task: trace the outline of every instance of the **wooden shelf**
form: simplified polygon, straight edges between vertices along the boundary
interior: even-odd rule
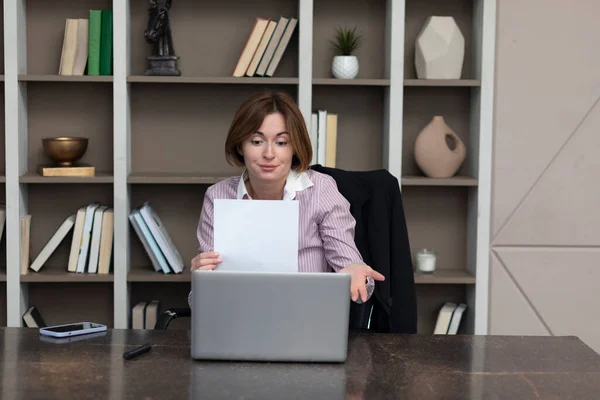
[[[326,85],[359,86],[390,86],[390,79],[347,79],[325,78],[313,78],[313,85]]]
[[[1,176],[0,174],[0,183],[5,183],[6,181],[6,177],[3,173]]]
[[[476,280],[475,276],[465,271],[449,270],[438,270],[432,274],[425,274],[415,273],[415,284],[475,284]]]
[[[405,79],[404,84],[406,86],[415,86],[432,87],[430,86],[439,87],[477,87],[481,86],[481,81],[473,79],[433,79],[429,80],[425,79]]]
[[[6,282],[6,273],[5,271],[1,271],[0,274],[0,282]]]
[[[477,186],[479,181],[475,178],[464,176],[457,176],[450,178],[433,178],[418,176],[406,176],[401,178],[402,186]]]
[[[191,272],[189,268],[188,268],[179,274],[172,273],[170,274],[164,274],[161,272],[155,272],[150,265],[146,268],[134,268],[129,271],[127,278],[128,282],[162,282],[166,283],[177,282],[191,282]]]
[[[18,81],[27,82],[96,82],[100,83],[105,82],[113,82],[113,76],[87,76],[89,75],[77,76],[51,75],[51,74],[46,75],[42,74],[24,74],[18,76]]]
[[[62,270],[57,271],[53,270],[42,271],[43,272],[36,272],[30,271],[26,274],[21,274],[21,282],[34,283],[54,283],[58,282],[67,283],[87,283],[110,282],[114,281],[114,274],[102,274],[76,273],[66,272]]]
[[[298,78],[289,78],[283,77],[279,78],[269,77],[205,77],[183,76],[156,76],[134,75],[128,77],[126,81],[133,83],[160,83],[213,84],[236,84],[285,85],[294,85],[299,83]]]
[[[4,81],[5,79],[5,75],[0,75],[0,81]]]
[[[19,180],[20,183],[65,183],[69,184],[76,183],[113,183],[114,179],[112,173],[105,173],[101,172],[96,174],[96,176],[92,177],[45,177],[37,173],[30,172],[32,173],[27,173],[21,176]]]
[[[228,178],[231,175],[221,176],[209,176],[193,173],[131,173],[128,178],[128,183],[137,184],[213,184]]]

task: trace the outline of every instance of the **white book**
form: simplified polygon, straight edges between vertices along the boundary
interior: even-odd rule
[[[140,212],[149,229],[159,246],[174,272],[177,273],[181,273],[185,266],[182,258],[178,250],[171,240],[170,236],[158,216],[152,208],[149,202],[145,202],[140,208]]]
[[[317,163],[325,166],[326,162],[326,153],[327,133],[326,129],[327,125],[327,110],[318,110],[318,150]]]
[[[130,221],[135,231],[151,261],[152,265],[156,272],[162,272],[165,274],[171,273],[168,263],[145,222],[138,208],[135,208],[129,217]]]
[[[451,318],[453,313],[457,306],[454,302],[446,302],[440,309],[434,330],[434,335],[443,335],[447,334],[450,323]]]
[[[76,215],[72,214],[73,215],[68,216],[47,243],[30,266],[31,269],[38,272],[44,264],[49,258],[73,227],[75,223]]]
[[[91,233],[93,224],[94,214],[95,210],[101,205],[98,203],[90,203],[86,208],[85,219],[81,239],[81,243],[78,261],[77,266],[77,273],[84,273],[86,269],[87,262],[91,237]]]
[[[86,212],[86,207],[81,207],[76,214],[76,218],[72,240],[69,259],[68,266],[68,272],[76,272],[81,244],[81,241]]]
[[[103,205],[103,206],[98,207],[94,213],[93,220],[90,249],[89,254],[88,273],[97,273],[98,267],[99,252],[100,246],[100,242],[102,230],[102,225],[103,215],[105,211],[108,207]]]

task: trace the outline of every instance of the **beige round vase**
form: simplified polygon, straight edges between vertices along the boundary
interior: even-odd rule
[[[416,163],[425,175],[432,178],[448,178],[454,176],[464,161],[466,156],[466,149],[464,144],[451,128],[445,122],[443,116],[434,116],[432,120],[428,123],[418,135],[415,142],[414,153]]]

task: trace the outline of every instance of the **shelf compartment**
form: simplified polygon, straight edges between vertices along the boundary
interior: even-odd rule
[[[67,272],[67,266],[65,265],[63,270],[52,270],[44,271],[44,268],[38,272],[29,270],[28,274],[22,274],[20,278],[21,282],[26,283],[32,282],[53,283],[87,283],[110,282],[114,281],[114,274],[101,274],[75,273]]]
[[[416,269],[416,254],[419,249],[427,248],[437,252],[436,271],[440,277],[445,273],[467,274],[467,225],[468,191],[460,187],[425,187],[415,186],[403,188],[402,194],[413,263]]]
[[[358,79],[360,78],[352,79],[323,78],[313,78],[313,85],[347,86],[381,86],[386,87],[390,85],[390,79]]]
[[[474,79],[405,79],[404,84],[405,86],[428,87],[432,86],[435,87],[481,87],[481,81]]]
[[[5,327],[7,324],[7,301],[6,282],[5,284],[6,279],[4,276],[4,280],[1,281],[0,288],[0,327]],[[1,274],[0,277],[1,279]]]
[[[461,78],[466,79],[471,78],[474,70],[473,65],[473,0],[458,0],[449,2],[445,0],[430,0],[426,2],[415,0],[406,0],[404,46],[405,50],[404,61],[404,74],[406,79],[412,79],[416,78],[415,60],[415,44],[417,36],[423,27],[428,17],[432,15],[437,15],[450,16],[454,17],[465,40],[465,53]]]
[[[143,173],[139,172],[130,174],[128,178],[128,183],[133,184],[214,184],[227,178],[231,175],[217,176],[210,176],[201,174],[191,173]]]
[[[465,147],[469,152],[470,128],[470,105],[471,97],[469,88],[456,88],[452,90],[436,87],[425,87],[419,88],[409,87],[404,89],[404,106],[402,160],[402,173],[407,176],[422,175],[414,156],[414,148],[416,139],[418,135],[432,119],[436,115],[443,116],[446,123],[464,143]],[[470,167],[469,162],[469,153],[457,172],[458,176],[469,176]]]
[[[183,76],[219,77],[232,75],[256,18],[260,16],[278,20],[280,16],[298,17],[298,0],[284,0],[280,1],[264,0],[231,3],[222,1],[212,2],[189,0],[179,0],[174,2],[169,14],[172,24],[172,34],[175,53],[178,57],[178,66]],[[144,34],[148,21],[147,1],[132,1],[130,6],[131,70],[133,75],[144,75],[147,64],[147,57],[151,55],[152,45],[145,41]],[[289,44],[275,73],[275,77],[298,77],[298,27]]]
[[[61,52],[64,37],[65,19],[70,18],[89,18],[89,9],[112,9],[112,0],[80,0],[76,1],[56,0],[51,2],[43,1],[25,1],[26,15],[27,63],[27,74],[40,76],[58,74],[60,64]],[[71,77],[65,77],[65,81]]]
[[[326,109],[329,113],[337,113],[338,115],[336,167],[348,170],[375,170],[383,167],[382,152],[383,131],[384,127],[383,123],[384,91],[379,88],[359,86],[354,87],[348,86],[325,87],[316,85],[313,89],[312,110]]]
[[[100,83],[113,83],[113,76],[91,76],[87,75],[79,76],[51,75],[53,74],[25,74],[18,76],[18,81],[23,82],[77,82]]]
[[[226,164],[224,146],[228,130],[236,110],[246,98],[262,89],[256,86],[232,85],[214,85],[206,86],[184,85],[156,85],[139,83],[131,88],[131,172],[149,174],[179,174],[183,171],[200,176],[240,175],[241,170]],[[283,91],[291,95],[293,99],[297,99],[297,88],[293,86],[270,86],[270,90]]]
[[[204,197],[206,187],[202,185],[136,185],[131,188],[131,210],[141,205],[148,200],[171,237],[174,244],[182,256],[186,268],[190,269],[191,259],[198,254],[198,243],[196,232]],[[150,259],[129,221],[130,263],[132,271],[141,270],[156,274],[156,277],[164,278],[164,275],[160,275],[152,269]]]
[[[335,40],[336,26],[351,27],[356,26],[358,31],[362,34],[362,44],[354,53],[359,61],[359,72],[357,78],[382,79],[385,73],[385,45],[386,1],[382,0],[364,2],[353,2],[350,6],[345,0],[322,0],[314,2],[313,33],[313,76],[317,78],[329,78],[333,76],[331,70],[332,61],[336,53],[329,40]]]
[[[52,236],[68,216],[76,213],[79,208],[93,202],[98,202],[113,207],[113,185],[80,184],[76,188],[62,184],[45,184],[28,186],[28,211],[31,215],[30,242],[30,265]],[[38,272],[30,270],[27,279],[34,279],[58,281],[62,279],[66,282],[82,279],[95,280],[95,275],[80,277],[68,275],[67,269],[70,253],[73,229],[71,230]]]
[[[47,325],[54,325],[70,323],[77,321],[91,321],[106,325],[110,328],[114,327],[113,283],[100,283],[92,285],[83,285],[78,282],[68,282],[46,283],[29,283],[29,305],[37,308]]]
[[[96,176],[92,177],[46,177],[34,172],[30,172],[20,176],[19,181],[21,183],[39,183],[43,184],[54,183],[77,184],[84,183],[93,183],[97,184],[108,183],[113,183],[114,179],[112,173],[100,172],[96,172]]]
[[[131,83],[175,83],[198,84],[227,84],[272,85],[295,85],[299,82],[298,78],[272,77],[205,77],[183,76],[139,76],[128,76],[127,81]]]
[[[89,141],[87,151],[79,162],[93,165],[97,170],[112,174],[113,168],[113,90],[112,85],[97,85],[89,83],[82,83],[75,85],[45,82],[41,82],[28,87],[28,102],[27,106],[29,139],[28,144],[28,171],[37,171],[40,164],[51,164],[52,160],[44,153],[42,139],[46,137],[69,136],[88,137]]]
[[[437,271],[432,274],[427,274],[415,273],[415,284],[470,284],[475,284],[476,280],[475,276],[466,271],[450,270],[440,270],[442,271]]]
[[[137,303],[142,301],[149,302],[153,300],[159,300],[159,315],[168,309],[173,308],[189,308],[188,299],[188,295],[191,289],[191,285],[178,282],[132,282],[130,293],[130,307],[133,308]],[[187,330],[191,329],[191,318],[179,318],[172,321],[169,325],[168,330],[181,329]]]
[[[151,282],[162,283],[185,282],[191,282],[191,271],[188,266],[181,274],[170,273],[165,275],[161,272],[156,272],[150,264],[146,267],[139,267],[131,269],[127,278],[128,282]]]
[[[467,176],[456,176],[449,178],[433,178],[421,176],[403,176],[401,180],[403,186],[478,186],[478,179]]]

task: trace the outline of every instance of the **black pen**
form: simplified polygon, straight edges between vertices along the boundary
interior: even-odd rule
[[[150,351],[150,350],[152,346],[149,344],[145,344],[141,346],[130,350],[125,352],[123,355],[124,359],[129,360],[140,355]]]

